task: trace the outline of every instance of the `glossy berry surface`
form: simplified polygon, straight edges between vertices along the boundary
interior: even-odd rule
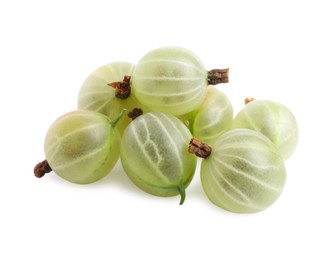
[[[181,195],[181,205],[185,197],[185,189],[189,184],[193,177],[196,166],[196,157],[188,152],[189,141],[192,137],[189,131],[181,121],[172,115],[159,112],[150,112],[136,118],[126,129],[121,141],[120,158],[124,169],[129,178],[140,188],[146,192],[158,196],[168,196]]]
[[[140,102],[153,110],[170,113],[174,115],[182,115],[190,112],[203,102],[208,84],[207,75],[207,71],[200,59],[193,53],[186,49],[178,47],[162,47],[149,52],[137,63],[131,78],[132,91]]]
[[[114,62],[101,66],[94,71],[86,78],[81,87],[78,96],[78,109],[81,109],[95,111],[103,114],[107,116],[111,119],[115,118],[122,109],[129,111],[136,107],[143,107],[131,92],[128,97],[123,99],[116,97],[116,89],[108,85],[114,82],[118,82],[123,80],[125,76],[130,76],[133,72],[135,65],[127,62]],[[132,120],[125,116],[118,122],[117,128],[121,135],[126,127]]]
[[[283,160],[277,149],[271,141],[259,132],[247,129],[235,129],[227,132],[216,140],[212,146],[212,151],[208,158],[203,160],[201,166],[201,180],[204,191],[211,202],[220,207],[229,211],[240,213],[249,213],[261,211],[267,208],[277,200],[281,193],[286,180],[286,172]]]
[[[288,159],[293,153],[296,148],[298,141],[298,125],[294,115],[286,106],[276,102],[268,100],[255,100],[248,103],[236,116],[233,122],[233,128],[245,128],[258,131],[270,139],[279,150],[284,159]]]
[[[99,113],[92,111],[86,111],[78,110],[67,113],[59,118],[52,124],[48,130],[45,138],[44,147],[46,158],[53,171],[62,178],[73,183],[85,184],[94,182],[100,179],[109,173],[119,158],[119,137],[109,118]]]
[[[188,125],[194,137],[202,141],[210,144],[212,142],[219,136],[231,128],[231,126],[233,119],[233,110],[231,102],[228,98],[224,93],[213,86],[209,86],[207,90],[206,96],[202,104],[195,110],[186,116],[186,120],[188,121]]]

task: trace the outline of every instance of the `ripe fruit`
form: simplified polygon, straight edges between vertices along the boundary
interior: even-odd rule
[[[120,85],[109,86],[114,82],[122,81],[124,77],[132,74],[134,69],[134,65],[126,62],[116,62],[104,65],[98,68],[87,77],[81,87],[78,97],[78,109],[90,110],[102,113],[111,119],[115,118],[122,109],[129,111],[136,107],[143,107],[145,112],[146,110],[145,106],[142,106],[137,100],[134,95],[131,94],[129,85],[126,90],[120,89]],[[123,117],[118,123],[117,128],[121,135],[126,127],[131,121],[128,117]]]
[[[182,115],[190,112],[199,106],[203,101],[206,93],[207,85],[212,84],[223,83],[228,82],[228,69],[222,70],[214,70],[208,73],[200,59],[193,53],[186,49],[178,47],[163,47],[151,51],[141,58],[137,64],[132,75],[131,80],[132,92],[141,103],[144,104],[152,110],[170,113],[174,115]]]
[[[198,139],[204,142],[209,144],[219,136],[225,132],[230,129],[233,119],[233,109],[230,101],[224,93],[218,90],[213,86],[209,86],[206,95],[205,99],[201,105],[196,109],[194,111],[183,117],[187,120],[188,126],[193,136]]]
[[[258,131],[270,139],[275,145],[279,149],[280,153],[285,160],[289,158],[293,154],[298,142],[298,127],[297,122],[292,112],[285,106],[279,103],[268,100],[254,100],[254,101],[247,103],[245,107],[237,114],[233,122],[233,128],[245,128]]]
[[[174,116],[160,112],[150,112],[136,118],[129,124],[124,133],[121,141],[120,158],[124,169],[129,178],[140,188],[146,192],[158,196],[172,196],[180,194],[181,198],[180,204],[184,203],[185,195],[185,189],[192,180],[196,166],[196,157],[188,153],[188,144],[192,136],[184,124]]]
[[[74,183],[85,184],[94,182],[100,179],[109,173],[119,158],[119,137],[115,128],[116,124],[121,117],[123,112],[112,121],[107,117],[97,112],[91,111],[76,110],[68,113],[60,117],[52,124],[48,130],[45,138],[44,147],[46,159],[43,163],[36,166],[35,173],[37,177],[42,177],[43,173],[39,170],[47,165],[50,167],[47,171],[52,170],[58,175],[66,180]]]
[[[248,213],[257,212],[266,209],[276,201],[281,193],[285,183],[286,177],[286,172],[283,160],[277,149],[271,141],[259,132],[247,129],[235,129],[227,132],[218,138],[212,145],[212,149],[207,158],[202,161],[200,173],[203,189],[210,201],[220,207],[229,211],[240,213]],[[193,139],[191,145],[190,152],[196,152],[201,145]],[[207,151],[203,147],[201,152]]]

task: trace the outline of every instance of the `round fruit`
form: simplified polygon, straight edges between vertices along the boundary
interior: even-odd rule
[[[188,153],[188,145],[189,141],[192,137],[189,131],[181,121],[172,115],[159,112],[150,112],[136,118],[129,124],[124,133],[121,141],[120,158],[124,169],[129,178],[140,188],[146,192],[158,196],[172,196],[180,194],[181,198],[180,204],[184,203],[185,195],[185,189],[192,180],[196,166],[196,157]]]
[[[200,175],[203,189],[210,201],[216,205],[226,210],[238,213],[247,213],[258,212],[267,208],[275,202],[281,193],[285,183],[286,177],[286,172],[283,160],[274,144],[267,138],[259,132],[247,129],[235,129],[227,132],[221,136],[213,143],[211,152],[207,158],[202,161]],[[192,141],[193,145],[196,142]]]
[[[207,85],[212,84],[223,83],[228,82],[228,69],[222,70],[215,70],[209,74],[200,59],[193,53],[186,49],[178,47],[163,47],[154,50],[146,54],[137,64],[131,78],[132,91],[140,102],[153,110],[170,113],[174,115],[182,115],[190,112],[203,102],[206,93]]]
[[[91,73],[85,80],[79,92],[78,99],[78,109],[90,110],[102,113],[111,119],[115,118],[122,109],[129,111],[136,107],[144,108],[137,100],[134,95],[131,94],[129,86],[126,93],[123,94],[124,89],[116,88],[116,85],[110,86],[112,82],[118,82],[123,80],[123,78],[132,74],[134,69],[134,65],[126,62],[115,62],[113,63],[107,64],[100,67]],[[131,121],[128,117],[124,117],[118,122],[117,129],[121,135],[126,127]],[[129,77],[125,79],[129,81]]]
[[[298,127],[297,122],[292,112],[285,106],[279,103],[268,100],[255,100],[251,102],[248,102],[244,108],[237,114],[233,122],[233,128],[245,128],[255,130],[260,132],[271,140],[279,150],[282,156],[286,160],[293,154],[298,142]]]
[[[195,110],[189,114],[185,116],[188,122],[189,129],[191,130],[193,136],[198,139],[209,144],[219,136],[225,132],[230,129],[233,119],[233,110],[232,105],[230,101],[224,93],[218,90],[213,86],[209,86],[206,95],[205,99],[201,105]]]
[[[58,175],[64,179],[71,182],[81,184],[85,184],[94,182],[100,179],[109,173],[119,158],[119,137],[114,126],[120,118],[122,114],[112,121],[107,117],[97,112],[90,111],[77,110],[68,113],[60,117],[52,124],[48,130],[45,138],[44,147],[46,159],[42,164],[47,165]],[[36,170],[39,170],[37,165]]]

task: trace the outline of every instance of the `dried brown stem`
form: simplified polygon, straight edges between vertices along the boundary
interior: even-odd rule
[[[202,142],[195,138],[192,138],[189,144],[188,152],[194,154],[199,157],[204,159],[208,157],[211,153],[212,152],[212,148],[208,145],[207,144]]]
[[[251,97],[251,98],[246,97],[248,98],[245,98],[244,103],[245,101],[245,105],[246,105],[251,102],[256,100],[254,99],[256,98]]]
[[[42,177],[47,173],[51,172],[52,170],[50,166],[47,161],[48,160],[45,160],[41,162],[36,165],[34,169],[34,174],[37,178],[41,178]]]
[[[116,93],[115,94],[117,98],[124,99],[128,98],[130,95],[131,89],[130,85],[130,81],[131,77],[129,76],[124,76],[124,77],[123,81],[109,83],[106,85],[108,85],[116,89]]]
[[[227,69],[215,69],[208,71],[208,83],[211,85],[215,85],[221,83],[228,83],[229,81],[229,68],[225,68]]]
[[[143,110],[140,108],[134,108],[132,111],[127,114],[129,118],[131,118],[133,120],[137,118],[138,117],[143,114]]]

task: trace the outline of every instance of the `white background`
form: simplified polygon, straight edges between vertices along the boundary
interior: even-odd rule
[[[329,109],[330,67],[329,36],[330,12],[327,1],[219,1],[171,1],[129,1],[125,0],[107,1],[35,1],[1,0],[0,5],[0,103],[1,125],[0,234],[0,259],[244,259],[329,259],[330,206],[329,137]],[[190,49],[200,57],[207,68],[230,67],[230,83],[218,87],[231,99],[236,114],[242,106],[245,97],[265,98],[284,103],[296,116],[300,129],[300,139],[296,152],[286,163],[288,176],[285,188],[279,200],[270,208],[257,214],[233,214],[216,207],[208,201],[201,188],[198,171],[188,189],[185,204],[179,207],[179,197],[161,198],[143,193],[130,182],[119,165],[104,179],[91,185],[69,184],[52,173],[39,180],[33,176],[33,165],[44,159],[43,144],[45,134],[50,124],[63,113],[76,109],[77,94],[85,76],[101,65],[115,61],[127,61],[135,63],[148,51],[166,45],[176,45]]]

